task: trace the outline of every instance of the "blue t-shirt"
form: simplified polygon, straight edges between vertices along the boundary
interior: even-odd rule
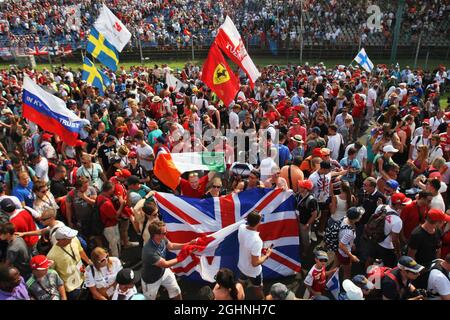
[[[291,160],[291,154],[289,148],[284,145],[277,145],[279,154],[279,166],[280,168],[284,166],[288,160]]]
[[[19,184],[13,189],[12,194],[12,195],[18,197],[19,201],[24,202],[26,206],[33,207],[33,203],[35,198],[33,191],[32,192],[33,187],[33,183],[34,182],[30,181],[27,187],[23,187],[23,186]]]
[[[362,168],[361,167],[358,160],[356,158],[351,160],[346,157],[347,158],[343,158],[340,162],[340,165],[345,169],[347,170],[352,168],[353,169],[359,170]],[[348,172],[346,175],[342,176],[342,180],[344,180],[352,183],[356,181],[356,175],[357,174]]]

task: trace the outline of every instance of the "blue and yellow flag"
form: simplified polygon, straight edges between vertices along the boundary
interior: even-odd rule
[[[111,80],[101,71],[95,67],[95,66],[91,60],[85,57],[83,63],[82,81],[83,80],[84,80],[89,84],[99,89],[100,95],[104,95],[104,93],[105,87],[109,86],[111,84]]]
[[[106,40],[105,37],[94,28],[92,28],[90,34],[88,38],[88,42],[86,50],[95,58],[111,70],[116,71],[118,67],[119,59],[118,52],[113,45]]]

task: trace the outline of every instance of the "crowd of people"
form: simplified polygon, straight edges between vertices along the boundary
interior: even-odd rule
[[[295,192],[303,273],[296,276],[313,300],[333,297],[324,284],[337,271],[341,274],[342,290],[339,300],[386,299],[450,299],[450,216],[447,212],[450,175],[450,107],[441,99],[449,87],[449,75],[442,65],[431,72],[378,64],[371,74],[355,67],[315,65],[264,66],[253,90],[242,73],[240,91],[228,107],[200,81],[201,69],[189,63],[177,75],[187,84],[178,90],[165,84],[165,74],[172,71],[167,65],[149,67],[139,66],[109,74],[113,82],[101,97],[98,90],[81,80],[81,70],[73,70],[64,66],[42,71],[13,67],[1,71],[0,124],[0,234],[1,240],[0,299],[58,300],[63,299],[156,299],[164,286],[170,299],[182,299],[183,293],[171,268],[187,257],[183,250],[174,260],[167,257],[167,251],[180,250],[186,244],[170,242],[153,197],[156,191],[172,192],[190,197],[207,198],[258,188],[279,188]],[[262,267],[271,254],[271,248],[265,249],[257,231],[262,217],[258,212],[251,212],[239,232],[239,275],[222,268],[216,276],[216,285],[203,287],[199,294],[205,299],[297,299],[286,285],[277,282],[264,297]],[[22,83],[26,74],[44,89],[64,100],[68,108],[85,120],[75,147],[66,144],[56,135],[45,131],[22,116]],[[226,172],[186,172],[174,191],[162,184],[153,173],[154,161],[160,152],[199,152],[208,150],[224,151]],[[123,267],[124,251],[142,247],[142,273]],[[230,133],[253,133],[236,139],[228,138]]]
[[[129,43],[137,49],[139,38],[143,47],[174,48],[190,47],[193,35],[196,45],[208,47],[215,37],[218,28],[228,14],[236,24],[247,44],[259,47],[268,47],[269,41],[274,41],[281,47],[298,47],[300,42],[300,28],[301,2],[297,0],[260,1],[250,0],[216,1],[169,0],[163,1],[137,1],[111,0],[105,2],[126,25],[133,35],[133,41]],[[65,1],[45,0],[47,1],[13,1],[3,2],[0,14],[0,40],[3,40],[6,47],[19,47],[40,45],[69,44],[75,49],[84,47],[88,35],[102,2],[93,0]],[[379,24],[367,23],[370,15],[366,12],[370,3],[366,1],[328,1],[306,0],[303,2],[304,22],[303,38],[306,43],[329,44],[357,44],[361,38],[362,43],[368,43],[372,36],[382,42],[390,43],[395,23],[396,5],[386,1],[374,3],[380,7],[381,17]],[[407,1],[403,17],[402,33],[412,36],[409,41],[417,40],[420,30],[426,30],[428,36],[422,40],[442,39],[442,35],[448,34],[450,25],[445,20],[450,8],[446,1]],[[73,16],[73,5],[80,5],[78,12]],[[351,30],[358,30],[357,34]]]

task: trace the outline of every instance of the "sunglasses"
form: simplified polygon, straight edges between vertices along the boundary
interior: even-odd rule
[[[325,263],[329,261],[326,259],[319,259],[319,261]]]
[[[106,256],[106,257],[98,261],[98,263],[103,263],[107,261],[109,257],[109,255]]]
[[[223,186],[213,186],[213,188],[219,188],[219,189]]]

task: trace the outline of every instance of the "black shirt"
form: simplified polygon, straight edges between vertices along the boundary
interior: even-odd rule
[[[381,282],[381,290],[383,296],[390,300],[404,300],[409,298],[409,291],[408,289],[411,283],[408,279],[406,285],[403,283],[399,269],[394,269],[391,273],[396,277],[396,281],[392,279],[386,275],[384,276]]]
[[[418,226],[412,232],[409,240],[408,247],[414,250],[417,250],[415,257],[416,262],[426,267],[430,266],[433,260],[437,258],[436,254],[436,250],[441,247],[441,232],[438,228],[434,234],[430,234],[420,226]]]
[[[318,204],[317,200],[313,197],[314,196],[310,194],[302,200],[301,198],[298,202],[297,209],[299,213],[299,220],[301,224],[307,224],[309,219],[311,218],[312,214],[314,211],[318,211]]]
[[[55,181],[57,180],[53,180],[51,181],[50,190],[51,192],[55,198],[59,198],[63,196],[67,195],[68,191],[69,191],[68,188],[69,184],[68,184],[67,180],[63,180]]]
[[[386,203],[386,199],[384,195],[380,192],[378,190],[374,193],[369,195],[369,194],[363,192],[359,194],[358,195],[358,204],[364,208],[365,209],[365,213],[364,214],[359,222],[359,224],[365,225],[373,214],[378,206],[378,201],[380,198],[383,202],[383,204]]]
[[[110,164],[109,159],[112,155],[117,153],[116,148],[116,146],[114,145],[110,147],[106,146],[107,145],[103,145],[99,147],[98,152],[98,156],[100,157],[103,167],[105,171],[108,171]]]

